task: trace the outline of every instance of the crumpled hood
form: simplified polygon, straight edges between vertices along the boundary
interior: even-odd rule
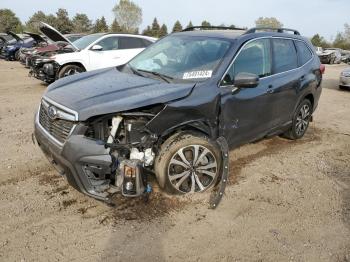
[[[83,121],[93,116],[129,110],[160,103],[163,103],[182,98],[190,94],[194,86],[194,83],[176,84],[163,82],[157,80],[120,72],[114,67],[79,74],[64,78],[57,81],[49,86],[43,98],[48,98],[78,113],[79,121]]]
[[[325,50],[319,54],[321,55],[319,56],[327,56],[335,52],[335,50]]]

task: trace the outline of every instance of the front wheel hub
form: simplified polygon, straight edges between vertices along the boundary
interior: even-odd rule
[[[201,145],[191,145],[180,148],[172,157],[168,166],[168,177],[170,182],[174,189],[181,193],[191,193],[204,191],[210,187],[215,183],[218,172],[218,165],[214,153],[206,147]]]

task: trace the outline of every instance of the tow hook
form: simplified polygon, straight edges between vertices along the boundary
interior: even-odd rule
[[[219,181],[213,189],[209,202],[209,208],[212,209],[216,209],[219,204],[224,194],[228,179],[229,169],[229,153],[228,144],[225,138],[224,137],[220,137],[216,140],[219,145],[222,153],[222,167],[221,176],[219,177]]]

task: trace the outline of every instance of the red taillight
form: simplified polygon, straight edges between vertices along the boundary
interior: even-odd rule
[[[320,70],[321,74],[324,74],[325,72],[325,65],[323,64],[320,65]]]

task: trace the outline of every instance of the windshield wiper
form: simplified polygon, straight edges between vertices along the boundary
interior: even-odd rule
[[[146,77],[144,75],[139,72],[140,71],[136,69],[129,65],[128,66],[133,73],[139,76],[144,77]]]
[[[143,72],[151,74],[157,76],[163,80],[168,83],[170,83],[169,79],[171,80],[175,79],[173,77],[163,74],[162,74],[158,72],[151,71],[139,69],[137,71],[139,72]]]

